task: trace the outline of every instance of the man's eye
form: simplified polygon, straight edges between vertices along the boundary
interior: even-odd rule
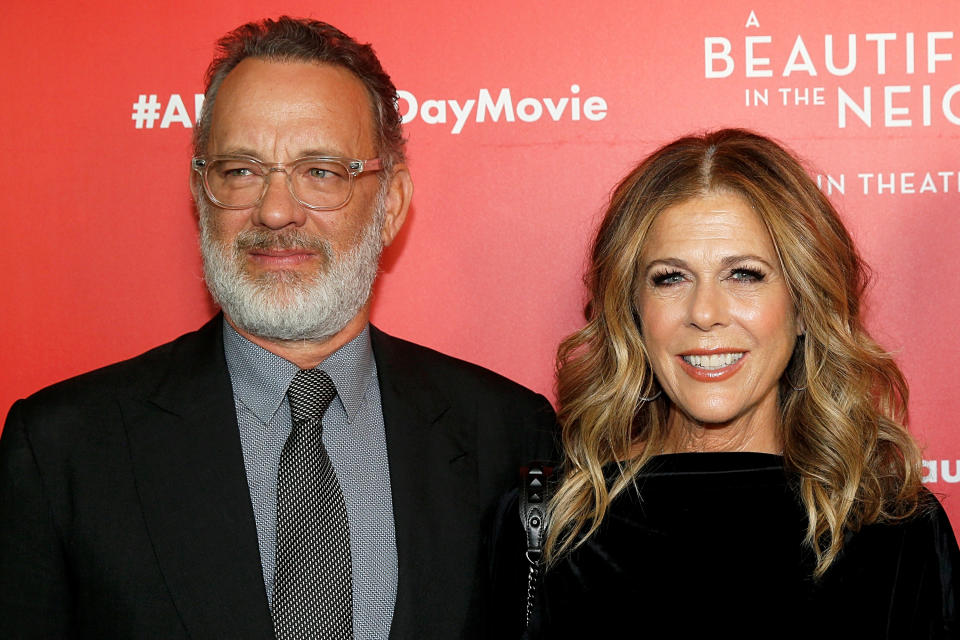
[[[230,161],[216,164],[211,169],[224,179],[236,179],[247,178],[257,176],[261,173],[256,165],[243,162]]]
[[[233,168],[229,168],[224,171],[224,175],[227,177],[245,177],[253,175],[253,171],[248,167],[235,167]]]
[[[346,179],[347,175],[346,170],[341,166],[334,164],[316,164],[306,166],[301,168],[302,174],[308,179],[314,181],[328,181],[336,179]]]

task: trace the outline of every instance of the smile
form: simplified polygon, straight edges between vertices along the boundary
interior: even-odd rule
[[[718,382],[728,379],[737,373],[747,359],[747,352],[727,352],[723,353],[715,353],[683,354],[676,356],[681,368],[689,377],[699,382]]]
[[[744,352],[730,353],[704,355],[685,355],[681,356],[686,363],[694,367],[706,370],[717,370],[731,365],[737,362],[744,356]]]

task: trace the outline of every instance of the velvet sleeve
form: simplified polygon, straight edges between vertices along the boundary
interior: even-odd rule
[[[914,618],[915,634],[908,637],[925,638],[960,638],[960,621],[958,617],[958,599],[960,595],[960,551],[950,522],[942,506],[931,497],[934,504],[930,511],[912,524],[903,548],[904,563],[910,562],[914,555],[918,564],[924,567],[924,571],[916,577],[916,584],[895,584],[895,606],[903,610],[905,620],[912,606],[917,606]],[[912,573],[904,566],[904,573],[908,576]]]
[[[824,626],[830,627],[833,620],[838,620],[847,633],[859,633],[863,637],[897,640],[940,640],[960,638],[958,623],[958,597],[960,593],[960,552],[949,520],[941,505],[929,494],[928,507],[920,514],[902,522],[871,525],[850,536],[836,565],[828,573],[820,599]]]

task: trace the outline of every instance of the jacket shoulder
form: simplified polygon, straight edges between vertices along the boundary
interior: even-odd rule
[[[50,385],[15,403],[14,407],[25,416],[40,414],[45,416],[101,405],[119,396],[140,396],[148,394],[159,386],[165,378],[178,369],[183,375],[216,361],[217,353],[223,360],[222,326],[218,316],[199,329],[185,334],[173,340],[131,358],[84,373]]]
[[[415,369],[418,376],[425,378],[437,387],[447,390],[468,389],[474,394],[481,393],[492,396],[540,405],[548,403],[543,396],[500,374],[481,366],[406,340],[389,335],[371,325],[371,339],[377,364],[388,369],[405,368]]]

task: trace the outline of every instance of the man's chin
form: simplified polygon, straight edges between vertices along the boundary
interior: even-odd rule
[[[262,317],[267,316],[280,317],[303,313],[303,302],[306,292],[294,283],[276,283],[266,287],[257,287],[243,304],[252,306],[255,314]]]
[[[307,327],[298,323],[290,323],[288,313],[295,313],[294,309],[286,310],[281,307],[273,307],[270,314],[263,314],[254,318],[249,317],[243,314],[231,314],[230,309],[223,309],[228,321],[240,332],[247,335],[273,342],[316,341],[325,341],[342,329],[329,326]]]
[[[242,277],[246,281],[246,285],[254,287],[262,291],[272,291],[278,288],[294,288],[302,292],[316,279],[317,273],[308,274],[296,269],[271,269],[269,270],[258,270],[252,273],[248,270],[244,272]],[[279,297],[285,297],[292,292],[278,291]]]
[[[250,330],[243,327],[237,327],[242,331],[256,338],[272,343],[292,343],[315,342],[325,342],[338,333],[336,332],[330,334],[323,332],[300,332],[295,334],[287,333],[279,333],[269,330],[259,330],[261,331]]]
[[[261,338],[274,341],[322,341],[339,332],[356,312],[348,301],[323,295],[289,274],[284,279],[273,273],[269,279],[258,278],[255,283],[246,278],[244,284],[228,298],[220,297],[218,301],[232,324],[242,332]],[[295,281],[286,282],[287,278]]]

